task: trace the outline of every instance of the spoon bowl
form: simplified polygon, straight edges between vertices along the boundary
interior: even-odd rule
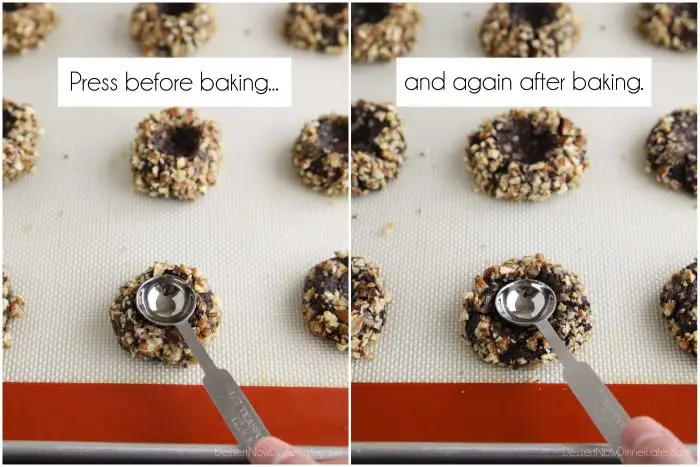
[[[526,327],[549,318],[556,309],[557,301],[555,292],[548,286],[542,282],[531,279],[520,279],[506,285],[498,291],[495,301],[495,307],[500,316],[515,325]]]

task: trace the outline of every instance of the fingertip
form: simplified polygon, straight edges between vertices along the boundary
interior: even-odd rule
[[[314,464],[313,460],[291,445],[275,437],[270,436],[261,439],[251,448],[251,452],[249,457],[251,462],[255,464]]]
[[[695,463],[695,459],[682,442],[666,428],[650,417],[637,417],[629,422],[624,428],[622,434],[622,442],[624,451],[622,456],[627,463],[650,464],[682,464]]]
[[[653,419],[647,416],[641,416],[632,419],[626,424],[623,430],[621,438],[622,444],[625,449],[634,449],[635,444],[640,437],[646,434],[655,433],[662,434],[660,433],[666,429]]]

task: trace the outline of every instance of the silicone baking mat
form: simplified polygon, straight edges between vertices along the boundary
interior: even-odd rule
[[[391,432],[360,404],[353,404],[353,440],[447,441],[464,438],[461,406],[473,416],[483,413],[528,416],[528,408],[498,407],[505,393],[520,404],[551,401],[551,417],[583,415],[564,386],[536,383],[562,383],[560,364],[550,364],[533,371],[510,371],[484,363],[461,341],[459,318],[463,291],[471,290],[473,277],[490,265],[539,252],[579,275],[588,289],[595,320],[592,338],[579,357],[591,364],[607,384],[678,384],[685,404],[695,405],[696,359],[678,350],[661,316],[658,299],[661,288],[674,272],[690,263],[696,255],[696,200],[684,193],[671,192],[644,172],[644,139],[660,116],[676,108],[696,106],[696,56],[692,53],[675,53],[646,44],[634,30],[635,6],[618,4],[573,4],[583,22],[581,38],[571,57],[653,57],[653,108],[634,109],[562,109],[587,134],[590,167],[580,188],[540,203],[514,203],[493,199],[476,191],[473,177],[466,172],[463,157],[467,133],[477,128],[483,119],[507,109],[398,109],[406,129],[409,156],[398,179],[382,192],[352,200],[352,252],[375,260],[384,270],[387,288],[395,297],[372,361],[356,361],[352,363],[353,383],[353,398],[389,405],[387,418]],[[425,21],[412,57],[483,56],[476,31],[488,4],[420,4]],[[352,99],[395,100],[395,64],[352,67]],[[493,437],[485,425],[476,425],[472,431],[483,441],[523,441],[528,435],[497,427],[502,418],[492,416]],[[585,441],[596,430],[563,431],[534,439],[538,441]],[[409,409],[408,400],[425,413],[427,425],[420,425],[420,417],[404,429],[400,413]],[[394,233],[383,234],[384,226],[395,223]],[[695,417],[684,425],[694,434]]]
[[[42,49],[4,60],[4,95],[11,100],[33,104],[46,134],[40,139],[37,172],[4,188],[4,260],[16,291],[26,298],[25,318],[12,324],[13,347],[4,353],[5,406],[25,407],[5,424],[6,437],[70,436],[33,427],[33,432],[22,431],[31,408],[21,403],[35,391],[67,405],[82,398],[81,413],[88,406],[102,414],[120,412],[119,402],[145,396],[192,408],[191,426],[201,427],[196,434],[154,434],[127,426],[116,438],[129,441],[200,442],[215,430],[220,443],[230,439],[201,386],[175,387],[201,384],[200,368],[174,368],[133,359],[118,344],[107,315],[110,303],[121,283],[143,271],[156,259],[196,266],[207,276],[214,291],[221,296],[224,314],[219,334],[208,348],[216,364],[229,369],[240,384],[246,387],[264,420],[305,444],[346,443],[348,358],[331,344],[311,336],[299,312],[304,276],[313,265],[349,245],[347,200],[326,198],[303,187],[291,164],[290,149],[304,122],[328,112],[347,112],[348,55],[329,56],[288,47],[279,31],[285,4],[219,4],[219,30],[196,56],[225,57],[293,57],[293,106],[279,109],[199,109],[202,115],[221,123],[224,154],[218,185],[194,203],[155,199],[135,193],[130,186],[129,149],[138,122],[155,109],[57,109],[56,80],[57,57],[139,57],[138,47],[129,37],[130,4],[58,4],[61,23]],[[102,429],[89,422],[89,429],[75,428],[77,440],[114,440],[118,428]],[[152,415],[159,420],[169,420],[167,405],[153,404]],[[303,427],[311,422],[325,424],[325,430]]]

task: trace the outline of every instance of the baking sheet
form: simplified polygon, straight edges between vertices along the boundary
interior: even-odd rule
[[[686,194],[669,191],[644,172],[644,143],[649,131],[661,115],[677,107],[696,106],[697,57],[692,53],[675,53],[646,44],[634,31],[635,6],[619,4],[573,4],[583,23],[582,38],[570,57],[653,57],[653,107],[640,109],[565,109],[565,113],[588,134],[591,167],[579,188],[541,203],[519,204],[493,199],[474,191],[476,185],[463,164],[463,150],[467,134],[487,118],[507,109],[399,109],[406,131],[409,156],[399,178],[383,192],[352,200],[352,252],[376,261],[384,271],[387,287],[395,298],[372,361],[355,361],[352,366],[353,382],[562,382],[560,365],[550,364],[533,371],[511,371],[483,363],[460,339],[461,293],[471,289],[473,277],[490,265],[537,252],[579,274],[589,291],[595,322],[592,338],[579,356],[590,364],[606,383],[697,383],[696,359],[678,350],[662,318],[657,300],[662,286],[675,271],[690,263],[696,254],[696,200]],[[487,4],[420,4],[425,21],[413,57],[483,56],[476,33]],[[352,99],[395,100],[395,64],[352,66]],[[392,221],[397,226],[393,234],[384,236],[381,229]]]
[[[200,109],[202,115],[221,123],[224,153],[218,185],[193,204],[148,198],[131,190],[128,151],[138,122],[154,109],[57,109],[56,57],[138,57],[140,52],[127,33],[131,4],[58,4],[61,23],[42,49],[17,58],[4,58],[4,95],[11,100],[32,103],[44,128],[36,174],[4,187],[4,259],[16,291],[27,299],[25,318],[12,324],[13,347],[4,354],[4,381],[200,384],[202,372],[197,368],[181,369],[135,360],[119,347],[108,317],[109,305],[120,284],[146,269],[156,259],[198,266],[222,300],[224,314],[219,336],[208,346],[215,363],[230,370],[241,385],[347,387],[347,356],[309,333],[299,312],[304,275],[314,264],[349,246],[348,201],[315,194],[301,185],[291,163],[290,149],[304,122],[326,112],[347,112],[348,55],[328,56],[289,47],[278,32],[285,4],[219,4],[219,32],[196,54],[201,57],[293,57],[293,107],[284,109]]]

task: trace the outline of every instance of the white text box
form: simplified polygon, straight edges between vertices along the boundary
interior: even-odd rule
[[[650,107],[652,103],[652,69],[651,58],[432,58],[398,58],[397,63],[397,107],[536,107],[545,106],[568,107]]]
[[[173,106],[192,107],[291,107],[291,58],[58,58],[58,107],[169,107]]]

